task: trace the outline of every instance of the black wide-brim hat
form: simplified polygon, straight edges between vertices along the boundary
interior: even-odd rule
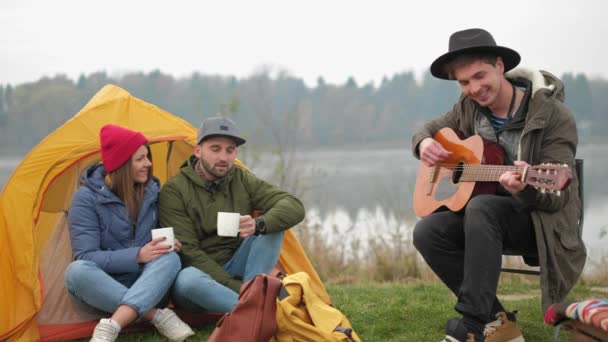
[[[490,33],[482,29],[476,28],[456,32],[451,35],[449,41],[449,47],[448,52],[437,58],[431,65],[430,70],[432,75],[441,79],[450,80],[446,65],[459,56],[468,54],[483,53],[491,53],[501,57],[503,61],[506,72],[512,69],[518,65],[521,59],[520,55],[515,50],[502,46],[498,46]]]

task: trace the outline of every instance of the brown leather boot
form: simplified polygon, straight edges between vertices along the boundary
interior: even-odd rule
[[[487,324],[486,325],[484,330],[485,342],[523,342],[525,341],[523,337],[519,326],[516,320],[515,313],[500,312],[496,314],[497,319]]]
[[[446,334],[442,342],[475,342],[474,334],[468,332],[466,328],[461,319],[457,318],[453,318],[448,321],[446,327]]]

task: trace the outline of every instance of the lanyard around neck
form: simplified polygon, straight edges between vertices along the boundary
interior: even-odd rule
[[[512,96],[509,107],[507,115],[508,118],[511,118],[513,115],[513,110],[515,102],[516,96],[516,90],[515,86],[511,83],[512,89]]]

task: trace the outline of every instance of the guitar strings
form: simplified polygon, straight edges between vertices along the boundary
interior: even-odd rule
[[[512,166],[498,165],[471,164],[436,164],[436,166],[446,168],[452,168],[461,170],[464,169],[473,169],[504,170],[509,170],[520,171],[518,170],[524,171],[525,167]]]
[[[436,164],[436,166],[429,169],[429,178],[433,178],[436,175],[444,175],[456,172],[462,172],[460,179],[460,181],[496,181],[501,174],[507,171],[515,171],[522,175],[526,171],[526,167],[516,166],[495,165],[475,164],[460,164]],[[537,174],[544,175],[543,174],[550,178],[554,173],[550,172],[555,170],[551,170],[545,169],[545,174],[541,170],[536,172]],[[539,167],[528,167],[528,169],[535,169]]]

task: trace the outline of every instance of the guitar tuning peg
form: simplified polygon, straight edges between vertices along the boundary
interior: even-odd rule
[[[540,190],[542,194],[545,194],[546,193],[546,189],[545,188],[541,188]]]
[[[559,191],[556,191],[556,194],[559,198],[561,195],[561,191],[557,190]]]

